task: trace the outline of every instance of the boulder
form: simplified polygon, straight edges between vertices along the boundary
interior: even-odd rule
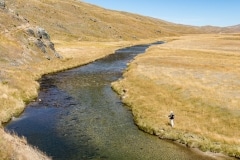
[[[37,34],[40,39],[43,39],[41,38],[45,39],[50,40],[50,37],[46,30],[42,28],[38,27],[37,30]]]
[[[46,58],[50,60],[51,59],[54,57],[59,58],[61,58],[61,55],[58,54],[55,49],[54,44],[55,43],[51,42],[50,37],[46,30],[43,28],[36,26],[38,27],[27,27],[26,30],[27,35],[28,33],[30,45],[32,41],[38,49],[39,48],[45,55]]]

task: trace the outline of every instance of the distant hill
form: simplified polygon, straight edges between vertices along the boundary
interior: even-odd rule
[[[228,27],[224,28],[226,29],[226,32],[236,33],[236,32],[240,33],[240,24],[238,25]]]
[[[208,26],[199,27],[199,29],[206,33],[240,33],[240,25],[236,25],[234,26],[224,27]]]

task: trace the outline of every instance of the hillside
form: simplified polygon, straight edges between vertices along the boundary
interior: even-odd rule
[[[5,4],[17,14],[21,15],[27,19],[32,24],[39,26],[41,26],[46,29],[54,40],[83,40],[81,41],[90,40],[109,40],[113,41],[120,40],[133,40],[147,38],[157,38],[161,36],[181,34],[182,33],[199,33],[199,30],[194,28],[182,25],[178,25],[160,20],[129,13],[108,10],[95,6],[84,3],[80,1],[72,0],[67,1],[61,0],[55,1],[57,0],[34,0],[30,1],[24,0],[7,0]]]
[[[50,59],[56,57],[60,57],[55,50],[54,44],[50,41],[63,43],[67,42],[96,41],[134,41],[144,39],[157,39],[160,37],[180,35],[186,33],[202,33],[198,28],[189,26],[179,25],[161,20],[134,14],[123,12],[119,12],[105,9],[78,1],[72,0],[67,1],[61,0],[34,0],[30,1],[24,0],[1,0],[4,5],[0,11],[0,27],[1,31],[0,35],[1,39],[0,45],[1,49],[0,53],[1,57],[1,62],[7,62],[8,64],[17,65],[28,63],[30,61],[40,61],[44,58]],[[47,34],[46,38],[41,39],[38,33],[39,31],[43,34]]]
[[[0,30],[1,28],[0,37],[1,40],[0,45],[0,51],[1,61],[0,65],[17,66],[17,65],[26,64],[34,59],[36,61],[40,61],[46,58],[49,59],[55,57],[60,57],[55,50],[54,45],[51,41],[49,35],[46,30],[38,26],[32,25],[23,17],[16,13],[12,10],[4,9],[0,9]]]

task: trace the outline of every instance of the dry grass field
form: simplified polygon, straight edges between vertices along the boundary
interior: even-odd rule
[[[27,144],[27,140],[24,138],[20,138],[15,135],[9,134],[2,131],[4,130],[0,130],[1,136],[0,147],[1,153],[0,151],[0,156],[1,160],[11,160],[15,159],[18,160],[37,159],[46,160],[50,160],[51,158],[46,156],[45,154],[38,150],[38,149]]]
[[[240,75],[240,41],[239,34],[217,34],[215,35],[190,35],[169,39],[167,43],[160,45],[151,47],[146,54],[140,55],[131,63],[122,80],[113,83],[113,87],[122,97],[124,102],[129,105],[132,110],[136,124],[144,131],[157,135],[161,138],[175,140],[190,147],[197,147],[204,151],[220,152],[240,158]],[[174,111],[175,115],[175,124],[174,128],[170,128],[168,117],[170,111]]]

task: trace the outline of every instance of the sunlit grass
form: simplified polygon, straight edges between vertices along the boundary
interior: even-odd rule
[[[0,130],[1,135],[0,140],[0,156],[2,160],[14,159],[21,160],[35,159],[50,160],[51,158],[46,156],[45,154],[36,148],[29,145],[27,145],[27,141],[24,137],[20,137],[13,133],[10,134],[5,132],[2,130]]]
[[[209,140],[207,141],[199,140],[199,138],[193,138],[198,144],[200,149],[204,150],[210,150],[214,152],[224,152],[232,156],[232,150],[235,150],[234,156],[240,156],[240,136],[239,132],[240,124],[240,85],[239,81],[240,77],[239,67],[240,61],[240,41],[225,40],[236,35],[206,36],[195,37],[183,37],[178,40],[162,45],[151,47],[146,54],[138,56],[134,62],[129,66],[128,70],[124,75],[124,79],[112,84],[113,86],[123,97],[123,101],[131,107],[136,122],[141,129],[154,134],[158,134],[163,137],[180,141],[185,144],[190,144],[189,138],[184,138],[184,132],[199,135]],[[172,109],[176,116],[174,130],[169,125],[167,116]],[[220,150],[213,142],[219,142],[222,146]],[[161,133],[163,129],[166,133]]]

